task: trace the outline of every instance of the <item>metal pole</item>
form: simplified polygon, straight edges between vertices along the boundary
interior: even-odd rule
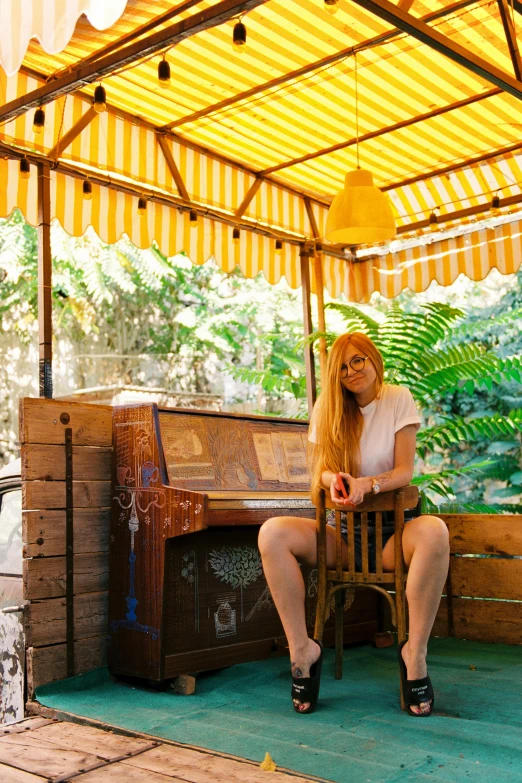
[[[48,164],[38,163],[38,229],[38,311],[39,333],[39,397],[52,398],[53,394],[52,381],[52,263],[50,233],[50,168]]]
[[[303,310],[303,322],[305,342],[304,351],[306,374],[306,381],[308,408],[309,417],[311,416],[316,397],[316,390],[315,367],[313,347],[306,339],[312,334],[313,330],[311,312],[311,296],[310,273],[309,257],[313,251],[303,243],[300,254]]]

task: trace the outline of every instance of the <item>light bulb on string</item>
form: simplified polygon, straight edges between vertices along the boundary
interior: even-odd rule
[[[240,243],[240,229],[236,227],[233,229],[232,236],[232,244],[237,245],[241,244]]]
[[[438,222],[438,218],[435,212],[436,211],[432,211],[429,216],[429,229],[431,232],[435,232],[439,230]]]
[[[86,200],[91,200],[92,196],[92,183],[88,180],[90,179],[85,179],[83,182],[82,188],[83,194],[83,198]]]
[[[283,246],[283,244],[282,240],[276,238],[275,243],[275,252],[277,255],[281,255]]]
[[[45,124],[45,112],[41,107],[36,109],[33,120],[33,133],[37,134],[41,134],[43,132]]]
[[[170,85],[171,75],[171,71],[170,66],[167,60],[163,56],[163,59],[159,62],[158,67],[158,78],[159,84],[162,88],[167,89]]]
[[[102,113],[106,111],[106,93],[105,89],[102,85],[98,85],[95,89],[94,94],[93,109],[98,113]]]
[[[234,51],[239,54],[241,54],[245,51],[247,36],[247,31],[245,26],[242,21],[238,21],[235,25],[233,29],[233,37],[232,42]]]
[[[30,164],[27,158],[25,157],[20,160],[19,170],[21,179],[30,179]]]
[[[146,215],[147,207],[147,201],[145,197],[140,197],[138,200],[138,206],[137,210],[138,214],[140,217],[144,217]]]
[[[198,216],[196,211],[194,210],[190,210],[189,215],[189,222],[191,227],[193,228],[197,227],[198,221]]]
[[[497,193],[492,198],[490,209],[491,215],[493,216],[497,216],[501,213],[500,206],[500,199]]]
[[[336,14],[339,9],[339,7],[338,0],[324,0],[324,10],[328,13],[332,15]]]

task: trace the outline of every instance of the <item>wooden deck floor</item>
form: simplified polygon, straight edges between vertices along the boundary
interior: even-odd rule
[[[85,725],[42,717],[33,717],[15,724],[0,726],[0,782],[5,783],[64,783],[71,780],[80,783],[175,783],[180,780],[186,783],[311,783],[310,779],[286,772],[267,772],[251,761],[235,759],[211,752],[189,748],[149,738],[125,735]]]

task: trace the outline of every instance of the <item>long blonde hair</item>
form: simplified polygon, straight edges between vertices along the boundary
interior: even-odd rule
[[[378,398],[383,385],[384,367],[382,356],[377,348],[368,336],[360,332],[344,334],[336,339],[329,353],[326,375],[320,397],[314,409],[311,426],[315,431],[315,442],[312,448],[312,475],[311,494],[314,502],[321,486],[321,475],[326,469],[335,473],[345,472],[358,477],[360,469],[360,458],[359,447],[363,426],[363,417],[353,393],[346,389],[341,382],[341,370],[342,360],[348,345],[352,345],[372,362],[376,371],[376,392]]]

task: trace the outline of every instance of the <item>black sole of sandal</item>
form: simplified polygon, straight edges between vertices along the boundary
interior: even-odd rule
[[[320,648],[320,655],[317,661],[310,667],[310,676],[306,678],[296,678],[292,677],[292,688],[291,693],[292,699],[301,703],[310,702],[309,708],[305,710],[299,710],[293,702],[295,712],[301,715],[312,713],[315,710],[318,699],[320,686],[320,681],[324,656],[324,649],[321,641],[313,640]]]
[[[432,714],[434,705],[434,694],[432,684],[429,675],[424,678],[416,680],[407,680],[407,669],[402,654],[402,650],[407,640],[405,640],[398,645],[398,654],[402,686],[408,714],[414,717],[428,717]],[[411,706],[419,706],[426,701],[432,701],[429,712],[416,713],[411,710]]]

